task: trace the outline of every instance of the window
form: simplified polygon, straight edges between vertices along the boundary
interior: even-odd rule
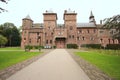
[[[29,39],[29,43],[31,43],[31,39]]]
[[[100,39],[100,43],[104,42],[103,41],[103,39]]]
[[[37,35],[39,35],[39,32],[37,32]]]
[[[114,39],[112,39],[114,45],[115,42]]]
[[[84,36],[83,38],[82,36],[82,40],[85,40]]]
[[[96,30],[94,28],[93,32],[96,33]]]
[[[23,39],[26,40],[26,38]]]
[[[79,40],[79,37],[77,37],[77,40]]]
[[[89,33],[89,30],[86,31]]]
[[[26,36],[26,30],[24,33],[24,36]]]
[[[53,32],[50,34],[53,35]]]
[[[82,33],[82,30],[79,30],[80,33]]]
[[[46,40],[46,44],[48,44],[48,40]]]
[[[94,38],[92,37],[90,37],[90,40],[94,40]]]
[[[108,39],[109,43],[110,45],[110,39]]]
[[[50,40],[50,44],[52,44],[52,40]]]
[[[103,33],[105,31],[100,31],[98,32]]]
[[[70,30],[74,29],[72,28],[74,27],[70,26]]]
[[[74,38],[74,35],[72,35],[72,38]]]
[[[37,38],[37,43],[39,43],[39,40]]]
[[[50,31],[50,26],[48,28]]]
[[[69,35],[69,38],[71,38],[71,35]]]

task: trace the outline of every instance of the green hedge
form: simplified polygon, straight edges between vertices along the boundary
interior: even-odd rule
[[[70,48],[77,49],[78,47],[78,45],[76,44],[67,44],[67,48],[72,49]]]
[[[101,44],[84,44],[80,46],[83,47],[90,48],[101,49],[102,48]]]
[[[106,49],[111,49],[116,50],[120,50],[120,44],[107,44]]]
[[[39,49],[40,50],[44,48],[44,46],[36,46],[26,45],[25,47],[25,51],[30,51],[32,49]]]

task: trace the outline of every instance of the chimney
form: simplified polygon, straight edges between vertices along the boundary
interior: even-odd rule
[[[64,13],[67,13],[67,10],[65,10]]]
[[[102,24],[102,20],[100,20],[100,24]]]

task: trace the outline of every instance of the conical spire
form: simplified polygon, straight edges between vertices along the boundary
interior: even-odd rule
[[[26,19],[30,19],[31,21],[31,17],[28,15],[27,14]]]
[[[93,15],[92,11],[91,10],[90,17],[94,16]]]
[[[96,25],[96,22],[93,14],[91,10],[89,20],[90,23],[95,23]]]

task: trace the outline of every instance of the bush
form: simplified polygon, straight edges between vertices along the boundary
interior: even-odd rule
[[[70,48],[77,49],[78,47],[78,45],[76,44],[67,44],[67,48],[72,49]]]
[[[39,46],[34,46],[35,49],[39,49]]]
[[[34,46],[26,45],[25,47],[25,51],[30,51],[33,47]]]
[[[56,49],[56,46],[53,46],[54,49]]]
[[[84,44],[80,46],[83,47],[90,48],[101,49],[102,48],[101,44]]]
[[[116,50],[120,50],[120,44],[107,44],[106,49],[111,49]]]

